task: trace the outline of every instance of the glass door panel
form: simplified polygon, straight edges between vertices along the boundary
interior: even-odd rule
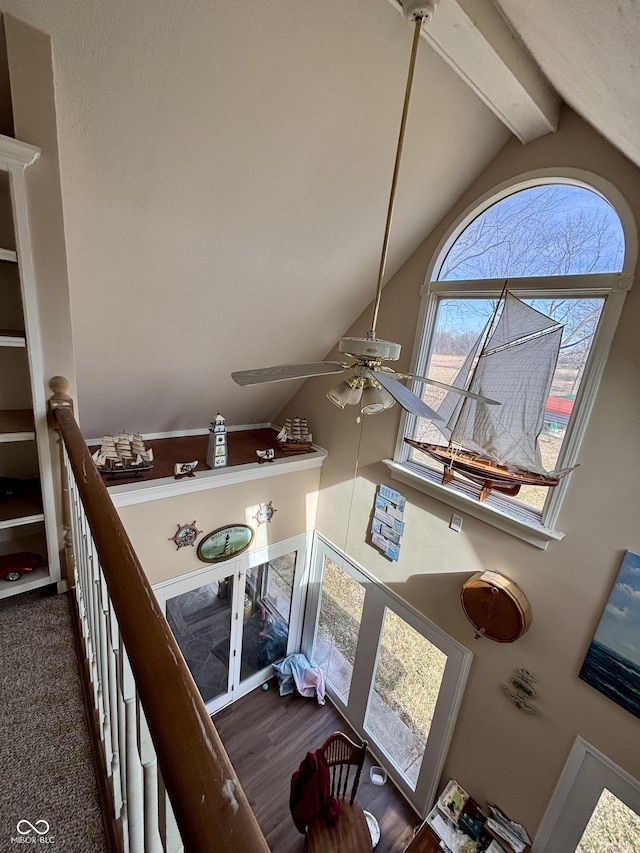
[[[403,775],[411,788],[415,790],[447,662],[447,656],[391,609],[385,607],[382,632],[377,655],[373,686],[369,698],[365,720],[365,729],[376,740]]]
[[[166,603],[166,617],[205,703],[229,692],[230,687],[229,674],[234,576],[228,575],[210,583],[168,599]]]
[[[297,552],[293,551],[247,570],[245,584],[240,679],[244,681],[270,664],[285,657],[287,652],[290,614]]]
[[[640,848],[640,783],[605,755],[578,736],[575,741],[535,837],[532,850],[536,853],[555,853],[559,850],[580,853],[636,853]]]
[[[314,662],[323,670],[326,680],[346,703],[348,701],[365,596],[364,587],[334,561],[325,555],[318,626],[315,641],[313,655]]]
[[[605,788],[600,797],[582,837],[576,849],[576,853],[609,853],[613,851],[617,853],[637,853],[640,849],[640,816],[615,795]]]

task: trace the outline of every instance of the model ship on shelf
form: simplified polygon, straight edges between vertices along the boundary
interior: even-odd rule
[[[139,476],[140,472],[151,469],[153,465],[153,451],[145,445],[143,438],[139,433],[131,435],[123,431],[115,436],[108,434],[104,435],[99,449],[91,456],[100,471],[115,475]]]
[[[520,300],[505,289],[490,322],[488,329],[481,334],[459,372],[453,385],[499,401],[502,405],[491,405],[449,392],[437,411],[444,419],[434,424],[447,440],[446,445],[405,438],[405,442],[444,465],[443,484],[450,482],[455,473],[481,486],[479,500],[483,500],[494,490],[514,497],[522,485],[554,487],[571,469],[546,471],[537,440],[543,428],[545,408],[558,358],[563,326]]]
[[[312,435],[308,428],[307,419],[297,417],[293,418],[286,418],[285,424],[276,437],[282,451],[286,453],[299,453],[306,452],[312,449]]]

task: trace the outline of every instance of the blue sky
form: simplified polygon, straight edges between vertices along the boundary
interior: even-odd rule
[[[637,664],[640,665],[640,555],[627,550],[615,584],[597,630],[595,637],[602,644]]]

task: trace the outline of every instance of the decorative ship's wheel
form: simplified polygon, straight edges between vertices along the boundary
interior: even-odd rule
[[[176,545],[176,549],[189,545],[194,546],[197,538],[202,531],[197,529],[195,519],[191,524],[177,525],[177,532],[171,537],[169,537],[170,541],[174,541]]]

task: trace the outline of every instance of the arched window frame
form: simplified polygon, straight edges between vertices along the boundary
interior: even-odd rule
[[[421,302],[410,372],[424,376],[431,354],[439,298],[471,294],[499,298],[506,279],[477,279],[469,281],[434,281],[449,251],[464,230],[489,207],[519,191],[545,185],[562,183],[596,192],[612,205],[619,217],[624,234],[625,250],[622,271],[615,273],[519,278],[508,278],[509,288],[521,297],[603,296],[605,300],[600,320],[584,372],[570,425],[563,446],[558,466],[567,467],[577,463],[579,452],[626,295],[633,283],[637,259],[638,241],[634,217],[624,197],[614,186],[596,174],[574,169],[545,169],[516,177],[493,188],[471,204],[458,218],[443,238],[435,251],[421,290]],[[479,518],[540,548],[545,548],[549,541],[562,539],[564,534],[555,528],[570,479],[566,477],[550,492],[541,515],[494,494],[480,504],[472,490],[463,484],[442,486],[438,472],[426,465],[419,465],[409,459],[410,450],[403,437],[412,433],[416,416],[403,412],[393,461],[386,461],[394,477],[468,514]],[[416,385],[413,390],[420,394],[422,385]]]

